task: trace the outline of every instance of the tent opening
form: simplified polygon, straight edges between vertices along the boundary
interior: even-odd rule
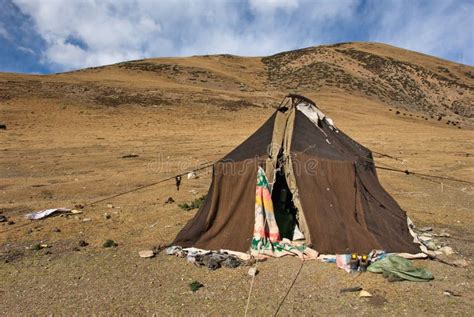
[[[286,180],[285,174],[282,168],[276,172],[275,184],[273,185],[272,196],[272,202],[274,206],[275,217],[277,223],[281,239],[286,238],[292,241],[294,236],[295,231],[295,227],[297,223],[296,217],[297,209],[293,202],[293,197]]]

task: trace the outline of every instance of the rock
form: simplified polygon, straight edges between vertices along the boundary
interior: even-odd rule
[[[443,295],[449,296],[460,297],[461,295],[448,290],[445,290],[443,293]]]
[[[107,204],[107,206],[106,204],[107,208],[114,208],[114,205],[112,204]]]
[[[196,179],[198,178],[195,172],[190,172],[187,174],[187,178],[190,179]]]
[[[7,223],[8,225],[12,225],[16,223],[15,222],[11,220],[10,219]]]
[[[55,232],[58,233],[62,231],[58,228],[56,227],[52,229],[52,232]]]
[[[175,202],[175,200],[171,197],[169,197],[165,202],[165,204],[170,204]]]
[[[359,294],[359,297],[364,298],[373,297],[371,296],[373,295],[368,292],[364,290],[361,290]]]
[[[153,250],[141,250],[143,251],[139,251],[139,256],[142,258],[151,258],[155,256],[155,254]]]
[[[436,254],[443,254],[449,256],[454,254],[455,253],[453,249],[452,248],[448,246],[445,246],[435,251]]]
[[[0,124],[0,130],[6,130],[6,125],[1,123]]]
[[[438,247],[433,241],[429,241],[426,245],[426,246],[428,249],[429,250],[434,251],[438,249]]]
[[[70,212],[73,214],[81,214],[83,211],[82,210],[72,209]]]
[[[85,222],[89,222],[93,220],[90,218],[85,218],[81,221]]]
[[[110,214],[106,213],[104,213],[104,217],[106,220],[111,219],[112,216]]]
[[[428,232],[433,230],[432,227],[422,227],[418,229],[420,232]]]
[[[3,215],[0,215],[0,222],[7,222],[7,217]]]
[[[89,245],[85,240],[79,240],[78,246],[79,245],[81,247],[85,247]]]
[[[258,270],[254,267],[251,267],[248,271],[248,275],[254,277],[252,276],[256,276],[258,274]]]
[[[425,234],[421,234],[423,235],[418,235],[418,239],[425,244],[429,241],[433,240],[434,239],[430,236],[432,235]]]

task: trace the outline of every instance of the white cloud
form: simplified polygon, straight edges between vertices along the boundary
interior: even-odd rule
[[[32,55],[36,55],[36,53],[31,49],[30,48],[19,45],[18,47],[17,45],[17,49],[25,53],[31,54]]]
[[[368,40],[388,43],[404,48],[437,56],[453,56],[457,54],[462,55],[460,60],[470,64],[474,63],[474,2],[462,2],[451,0],[432,0],[429,5],[422,5],[422,3],[403,1],[386,2],[384,6],[372,12],[372,18],[376,17],[378,21]]]
[[[0,37],[2,37],[7,40],[12,40],[13,38],[5,28],[1,25],[0,26]]]
[[[248,0],[250,9],[256,13],[265,14],[273,14],[275,10],[279,10],[278,9],[286,11],[291,11],[299,7],[299,0]]]
[[[473,44],[472,19],[467,22],[466,18],[473,15],[472,2],[461,3],[464,8],[459,8],[451,0],[430,2],[388,1],[370,1],[366,3],[356,0],[252,0],[230,1],[208,0],[181,0],[151,1],[129,0],[83,0],[71,1],[49,0],[13,0],[23,13],[32,18],[37,31],[46,42],[42,60],[54,70],[63,70],[108,64],[130,59],[149,57],[225,53],[244,55],[265,55],[307,46],[358,39],[381,41],[439,56],[450,56],[460,52],[468,57],[462,57],[470,63],[474,62],[473,49],[468,46]]]

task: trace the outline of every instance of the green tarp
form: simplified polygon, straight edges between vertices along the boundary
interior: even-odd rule
[[[391,255],[384,258],[370,265],[367,270],[373,273],[381,273],[390,281],[403,280],[407,280],[417,282],[423,282],[432,280],[434,278],[431,272],[421,268],[414,267],[410,261],[404,258],[395,255]]]

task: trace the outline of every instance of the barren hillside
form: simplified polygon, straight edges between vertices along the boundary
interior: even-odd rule
[[[282,53],[262,58],[253,57],[249,58],[228,55],[198,56],[186,58],[164,58],[133,61],[61,74],[43,76],[1,74],[0,99],[4,101],[17,97],[35,97],[60,98],[75,103],[104,106],[140,105],[145,106],[178,105],[182,103],[203,104],[212,104],[218,107],[232,110],[241,107],[255,107],[268,106],[287,92],[298,92],[316,97],[320,94],[332,93],[344,95],[357,95],[381,103],[389,108],[413,111],[420,119],[447,121],[454,125],[471,125],[474,105],[474,68],[382,44],[366,43],[345,43],[335,45],[314,47]]]

